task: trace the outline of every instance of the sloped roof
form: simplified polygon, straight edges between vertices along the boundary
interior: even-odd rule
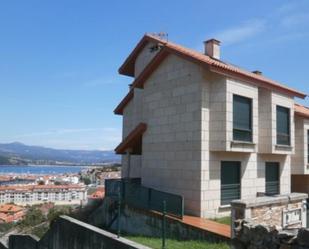
[[[307,94],[301,92],[291,88],[283,85],[277,82],[265,77],[240,68],[225,62],[212,58],[207,55],[168,41],[164,40],[152,35],[146,34],[140,41],[119,69],[119,73],[130,76],[134,76],[134,69],[135,61],[138,55],[148,42],[152,42],[160,44],[162,48],[153,59],[150,63],[154,64],[150,67],[147,66],[141,74],[145,71],[148,71],[147,75],[149,75],[158,65],[162,59],[164,59],[167,53],[173,53],[190,60],[196,63],[206,66],[211,71],[233,77],[239,78],[246,81],[251,83],[256,84],[262,87],[283,92],[289,95],[301,98],[305,98]],[[141,75],[133,82],[133,87],[142,87],[145,77],[140,77]],[[156,61],[156,64],[151,62]]]
[[[77,189],[84,189],[85,187],[84,185],[76,184],[72,184],[70,185],[21,185],[13,186],[15,185],[4,186],[0,186],[0,192],[5,191],[12,191],[16,192],[29,191],[35,191],[46,190],[46,191],[58,189],[60,190]]]
[[[125,107],[131,100],[134,96],[134,92],[133,88],[131,89],[130,89],[129,93],[125,96],[115,109],[114,112],[115,114],[122,115],[123,113],[123,111]]]
[[[23,208],[19,206],[12,204],[3,204],[5,205],[1,205],[0,208],[0,213],[6,213],[11,212],[13,213],[18,212],[23,210]]]
[[[304,106],[299,104],[295,104],[294,110],[296,115],[301,116],[307,118],[309,118],[309,107]]]
[[[146,130],[147,129],[147,125],[144,123],[140,123],[140,124],[136,126],[122,142],[116,147],[115,152],[118,154],[124,154],[128,148],[130,148],[134,147],[141,137]]]

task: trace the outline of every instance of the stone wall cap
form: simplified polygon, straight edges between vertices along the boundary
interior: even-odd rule
[[[62,220],[63,220],[67,222],[74,223],[75,225],[80,226],[90,231],[103,235],[103,236],[113,240],[118,241],[126,245],[128,247],[126,248],[143,249],[150,249],[152,248],[139,244],[136,242],[120,237],[118,238],[116,234],[111,233],[105,230],[99,228],[87,223],[77,220],[76,219],[65,215],[62,215],[57,219]]]
[[[234,207],[245,207],[245,208],[262,206],[267,205],[281,204],[288,203],[292,201],[298,201],[303,200],[308,198],[308,194],[300,193],[293,193],[285,195],[267,196],[259,197],[252,199],[247,199],[235,200],[231,202],[231,206]]]
[[[289,197],[291,201],[300,200],[306,199],[308,198],[308,194],[306,193],[299,193],[293,192],[295,193],[291,193],[289,196]]]

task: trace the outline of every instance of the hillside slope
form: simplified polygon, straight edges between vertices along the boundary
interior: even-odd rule
[[[31,146],[16,142],[14,143],[0,144],[0,164],[8,164],[8,160],[10,161],[19,160],[31,162],[31,161],[36,162],[48,161],[48,163],[57,162],[64,162],[80,164],[87,164],[110,163],[117,163],[120,161],[120,157],[113,152],[115,151],[104,151],[94,150],[90,151],[84,150],[62,150],[49,148],[38,146]]]

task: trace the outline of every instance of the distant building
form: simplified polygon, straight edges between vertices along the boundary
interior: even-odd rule
[[[31,184],[35,183],[35,177],[28,176],[26,177],[20,176],[22,177],[2,176],[0,178],[0,185],[8,185],[25,184]]]
[[[43,203],[48,202],[53,202],[56,204],[79,204],[87,200],[87,195],[85,185],[74,185],[29,185],[7,186],[0,186],[0,203],[13,203],[22,205]]]
[[[105,188],[101,187],[99,188],[97,188],[95,192],[90,195],[88,195],[88,200],[91,199],[103,199],[105,195]]]
[[[105,180],[108,179],[114,179],[121,178],[121,171],[113,171],[109,172],[100,172],[100,173],[96,175],[96,183],[97,185],[101,185],[104,186],[105,184]]]
[[[89,178],[92,184],[104,186],[105,182],[106,179],[110,179],[113,178],[113,179],[117,178],[121,178],[121,173],[120,169],[118,170],[111,169],[99,167],[97,168],[92,168],[82,173],[82,177],[87,178]]]

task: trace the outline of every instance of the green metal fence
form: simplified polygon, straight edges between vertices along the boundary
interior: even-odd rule
[[[131,206],[135,207],[140,208],[162,212],[162,204],[165,200],[166,206],[166,210],[167,214],[182,218],[184,214],[184,201],[182,196],[169,193],[142,186],[138,177],[134,179],[109,179],[105,181],[105,190],[106,196],[113,198],[117,198],[119,191],[121,191],[122,201],[126,203]]]

